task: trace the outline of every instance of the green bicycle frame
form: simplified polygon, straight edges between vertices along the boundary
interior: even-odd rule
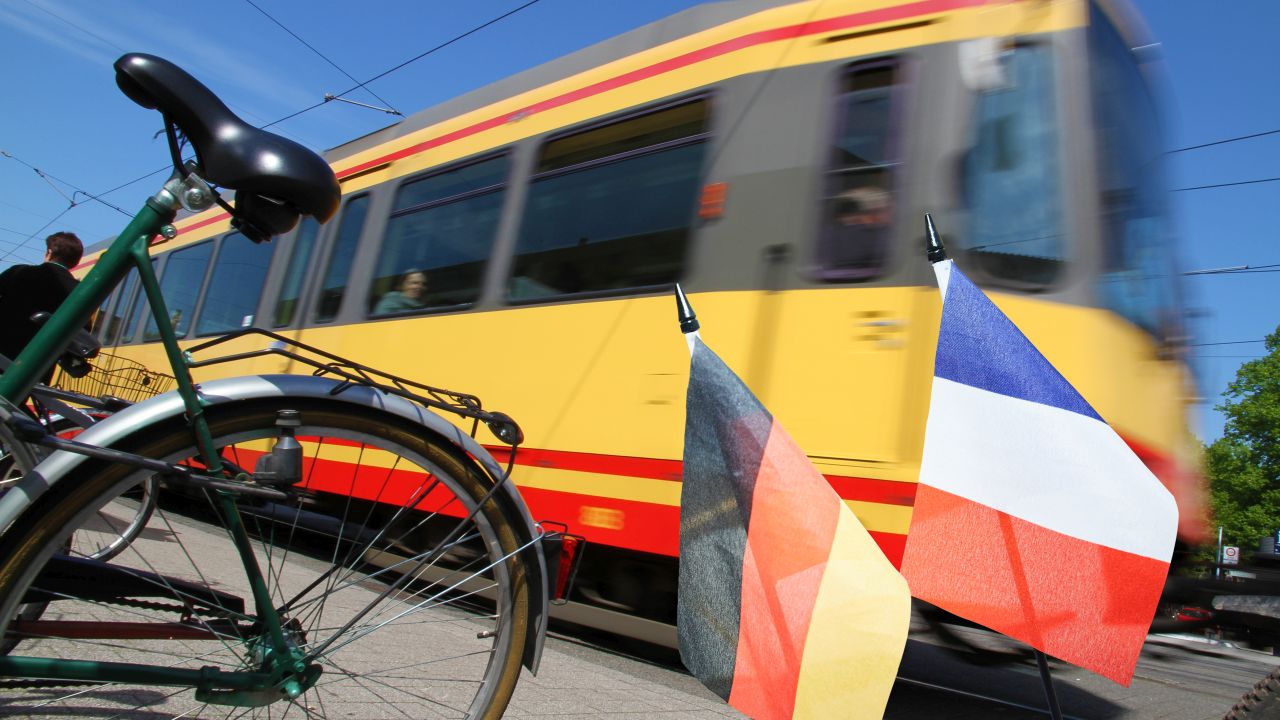
[[[0,395],[11,407],[20,405],[78,331],[131,269],[136,269],[177,383],[196,444],[211,475],[223,470],[209,430],[201,402],[171,323],[148,252],[150,240],[157,235],[172,236],[178,203],[168,186],[149,200],[81,282],[0,377]],[[289,646],[232,494],[218,491],[218,505],[241,558],[254,597],[257,614],[276,657],[291,657],[292,663],[276,663],[276,672],[224,672],[211,669],[189,671],[162,667],[69,660],[52,660],[11,656],[0,657],[0,676],[8,676],[194,687],[210,701],[234,705],[255,705],[270,701],[273,686],[292,697],[306,689],[295,679],[284,676],[290,670],[302,678],[304,687],[314,683],[318,672],[303,667],[300,653]]]

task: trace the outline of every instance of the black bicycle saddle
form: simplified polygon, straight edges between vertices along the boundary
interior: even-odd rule
[[[132,100],[145,108],[158,110],[180,129],[197,154],[202,178],[218,186],[235,190],[236,226],[252,240],[261,241],[291,229],[301,214],[311,215],[322,223],[331,217],[339,204],[340,188],[330,166],[314,152],[297,143],[243,122],[204,85],[176,65],[156,56],[130,52],[114,62],[118,87]]]

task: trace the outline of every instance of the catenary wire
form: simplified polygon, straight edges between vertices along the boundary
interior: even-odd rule
[[[7,151],[0,150],[0,156],[13,160],[25,166],[33,171],[39,176],[47,180],[51,179],[71,188],[77,193],[85,195],[89,199],[96,201],[126,216],[132,218],[131,214],[116,206],[104,200],[99,196],[84,190],[69,182],[45,172]],[[69,201],[71,207],[75,207],[74,193],[70,199],[58,189],[59,194]]]
[[[1166,154],[1171,154],[1214,146],[1250,139],[1276,134],[1280,134],[1280,129],[1267,131],[1240,136],[1196,145],[1171,150],[1166,152]]]
[[[508,12],[467,31],[416,56],[368,79],[336,95],[340,97],[401,69],[406,66],[465,38],[535,4],[541,0],[532,0]],[[265,128],[288,120],[325,105],[328,101],[324,100],[260,127]]]
[[[1257,266],[1249,265],[1203,270],[1190,271],[1181,273],[1184,276],[1219,275],[1228,275],[1262,273],[1280,272],[1280,264],[1266,264]]]
[[[1214,184],[1181,188],[1174,189],[1172,192],[1177,192],[1218,188],[1239,186],[1280,181],[1280,177],[1274,177],[1261,179],[1242,181]]]
[[[282,23],[276,18],[264,10],[252,0],[244,0],[248,4],[291,36],[296,40],[350,80],[355,83],[379,101],[393,110],[398,115],[404,115],[394,105],[357,80],[344,69]]]
[[[478,32],[539,2],[541,0],[531,0],[522,5],[456,36],[455,37],[368,79],[342,92],[339,96],[345,95],[358,89],[367,89],[366,85],[401,69],[406,66]],[[120,208],[104,201],[101,197],[143,180],[168,169],[167,166],[143,176],[96,195],[80,189],[74,185],[53,176],[47,176],[75,189],[88,197],[112,208],[128,217],[132,216]],[[293,118],[327,104],[328,100],[324,100],[259,127],[267,128]],[[73,204],[48,221],[42,228],[32,235],[20,246],[0,257],[1,263],[50,225],[59,219],[75,206]],[[14,159],[39,173],[36,168],[4,151],[4,156]],[[80,29],[69,21],[55,15],[60,20]],[[370,90],[368,91],[376,97],[379,97]],[[379,98],[381,102],[391,104]],[[256,8],[258,7],[251,2],[249,3]],[[300,42],[306,43],[299,38]],[[293,33],[284,28],[288,32]]]
[[[48,221],[44,225],[29,236],[18,245],[4,253],[0,258],[0,262],[4,262],[18,251],[26,249],[29,243],[57,221],[70,210],[75,206],[70,205]]]
[[[1258,339],[1256,340],[1232,341],[1200,343],[1194,343],[1188,344],[1188,347],[1198,347],[1222,345],[1229,345],[1242,344],[1259,343],[1266,342],[1262,339]]]
[[[29,0],[24,0],[27,4],[49,15],[83,33],[109,46],[122,53],[126,52],[115,43],[48,9]]]

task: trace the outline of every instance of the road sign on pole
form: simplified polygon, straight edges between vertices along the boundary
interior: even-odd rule
[[[1222,563],[1225,565],[1239,565],[1239,548],[1236,546],[1223,546],[1223,552]]]

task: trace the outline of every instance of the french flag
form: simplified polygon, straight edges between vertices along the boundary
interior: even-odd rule
[[[914,596],[1024,642],[1040,650],[1128,686],[1161,593],[1174,545],[1178,518],[1174,499],[1115,432],[984,293],[947,260],[933,264],[944,300],[930,407],[915,506],[901,568]]]

